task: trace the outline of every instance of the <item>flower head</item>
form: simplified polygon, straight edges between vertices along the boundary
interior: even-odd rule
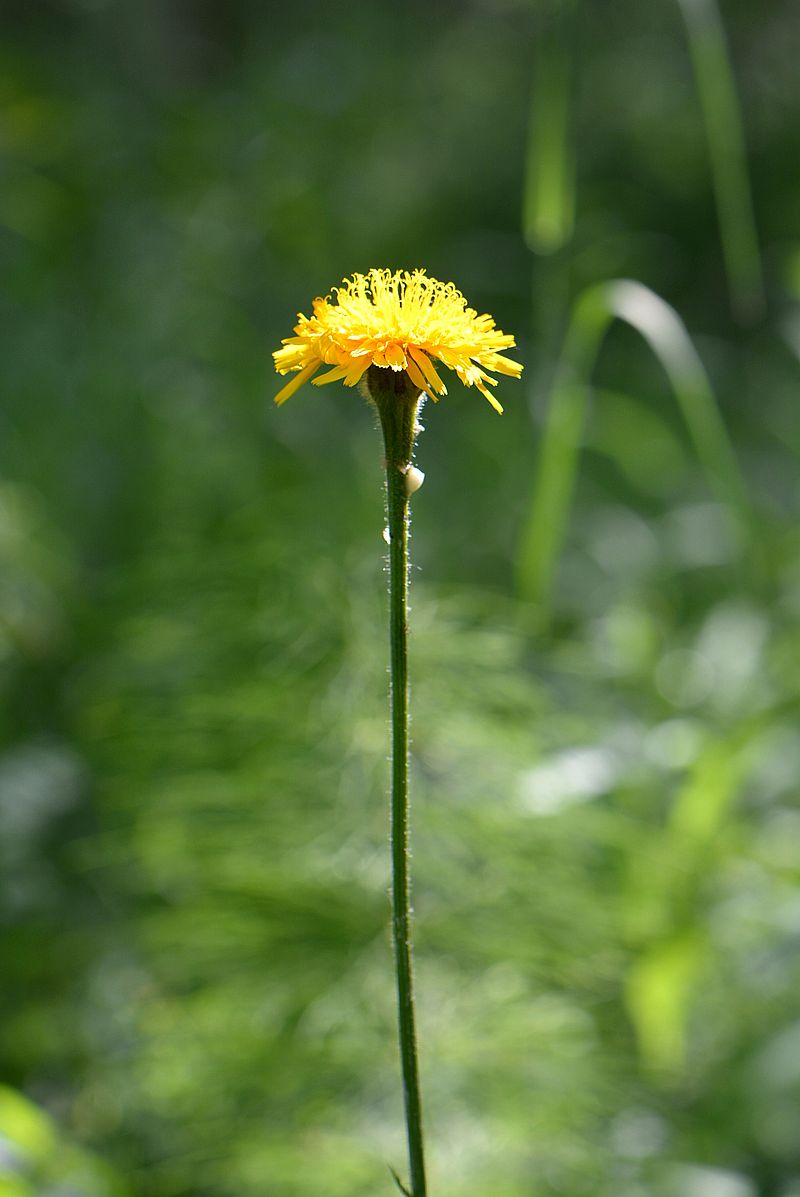
[[[413,385],[435,398],[448,392],[434,364],[434,358],[455,372],[465,386],[475,385],[499,413],[502,407],[486,386],[498,385],[488,370],[519,378],[523,366],[498,352],[516,345],[513,337],[497,329],[491,315],[478,315],[452,283],[440,283],[420,269],[410,272],[373,269],[367,275],[355,274],[334,290],[336,298],[315,298],[311,318],[299,314],[294,336],[283,340],[282,347],[273,354],[276,370],[282,375],[293,371],[293,376],[274,399],[280,405],[325,365],[332,368],[313,380],[315,386],[342,379],[347,386],[355,386],[371,366],[406,372]]]

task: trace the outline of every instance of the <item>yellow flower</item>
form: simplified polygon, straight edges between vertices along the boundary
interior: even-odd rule
[[[407,272],[373,269],[367,275],[355,274],[334,290],[336,297],[316,298],[311,318],[299,314],[294,336],[283,340],[283,347],[273,354],[278,374],[295,373],[274,399],[281,405],[325,364],[333,368],[313,380],[316,386],[342,379],[347,386],[355,386],[370,366],[406,372],[412,383],[435,399],[448,392],[432,360],[436,359],[455,372],[465,386],[475,385],[499,413],[503,408],[487,388],[498,383],[487,371],[498,372],[518,378],[523,366],[497,351],[515,346],[514,338],[497,329],[491,315],[478,315],[452,283],[442,284],[419,269]]]

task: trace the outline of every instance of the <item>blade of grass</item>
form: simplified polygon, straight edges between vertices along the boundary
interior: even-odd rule
[[[517,586],[520,597],[537,605],[540,623],[547,624],[555,566],[565,534],[588,398],[587,381],[609,319],[603,300],[603,291],[593,289],[579,297],[574,306],[561,357],[556,369],[536,467],[533,493],[517,559]]]
[[[523,198],[523,230],[527,246],[536,254],[549,254],[561,249],[571,238],[574,224],[575,204],[575,164],[570,125],[571,117],[572,57],[569,45],[573,0],[556,0],[551,18],[536,47]]]
[[[747,167],[745,142],[739,103],[723,25],[715,0],[678,0],[686,27],[691,58],[706,132],[721,239],[734,314],[745,321],[757,318],[764,308],[764,284]]]
[[[749,497],[705,368],[683,323],[675,310],[650,289],[635,281],[621,280],[608,285],[609,304],[614,316],[627,322],[642,335],[663,367],[680,408],[699,460],[716,495],[729,510],[739,531],[749,529],[751,518]]]
[[[571,293],[570,264],[575,215],[575,154],[572,127],[572,89],[576,0],[549,0],[543,7],[543,22],[534,46],[533,77],[522,203],[522,234],[528,247],[535,256],[531,277],[531,308],[532,342],[537,345],[537,366],[530,370],[528,388],[532,410],[538,406],[538,396],[548,394],[569,310]]]
[[[550,614],[551,594],[557,561],[565,533],[587,407],[589,380],[602,340],[614,319],[621,319],[637,330],[646,340],[665,371],[686,424],[693,446],[712,488],[729,513],[740,542],[748,541],[751,521],[751,510],[748,495],[704,366],[685,327],[674,309],[648,288],[631,280],[614,280],[589,287],[576,301],[555,378],[539,453],[532,498],[517,560],[519,596],[536,605],[539,624],[546,626]]]

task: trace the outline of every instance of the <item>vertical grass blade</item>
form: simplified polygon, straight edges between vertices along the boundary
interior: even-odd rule
[[[691,441],[711,487],[728,511],[741,542],[749,536],[751,513],[748,495],[704,366],[678,314],[649,288],[631,280],[615,280],[590,287],[576,301],[556,374],[541,442],[531,502],[517,560],[518,588],[521,597],[535,605],[541,626],[549,621],[552,588],[558,558],[565,535],[587,405],[590,378],[599,347],[613,320],[621,318],[644,337],[665,371],[687,427]]]
[[[724,30],[715,0],[678,0],[686,27],[692,63],[706,131],[722,245],[734,313],[741,321],[757,318],[764,308],[764,289],[761,260],[755,223],[740,108]]]
[[[575,211],[575,164],[570,125],[571,117],[572,59],[569,34],[571,28],[572,0],[556,0],[549,22],[536,47],[523,198],[523,231],[528,248],[539,254],[548,254],[559,250],[572,238]]]
[[[601,289],[583,293],[576,302],[560,360],[556,368],[535,471],[533,493],[517,559],[517,589],[522,598],[536,604],[541,622],[547,624],[549,617],[549,606],[556,564],[565,535],[588,399],[587,381],[608,322]]]

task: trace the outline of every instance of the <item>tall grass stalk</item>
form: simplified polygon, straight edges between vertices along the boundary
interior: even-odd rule
[[[748,495],[705,369],[684,325],[674,309],[644,285],[628,280],[615,280],[591,286],[576,301],[554,381],[539,454],[532,497],[517,559],[518,589],[522,598],[536,605],[540,626],[549,622],[552,586],[558,557],[564,539],[587,408],[590,376],[603,338],[615,318],[623,320],[642,334],[665,370],[698,457],[714,492],[725,506],[741,539],[748,533],[751,515]]]
[[[575,162],[570,128],[571,120],[572,57],[569,41],[570,18],[574,7],[574,0],[555,0],[551,17],[536,46],[523,197],[523,230],[527,246],[537,254],[549,254],[559,250],[572,238],[575,212]]]
[[[570,306],[571,292],[570,268],[576,206],[576,176],[572,97],[574,65],[575,0],[551,0],[544,10],[542,26],[534,46],[533,79],[524,172],[522,208],[522,231],[526,244],[535,256],[531,276],[531,340],[537,347],[537,364],[530,374],[529,391],[531,408],[537,407],[539,396],[548,393]]]
[[[686,27],[695,78],[705,125],[722,246],[734,313],[741,321],[757,318],[764,308],[764,288],[761,261],[748,174],[742,118],[725,33],[716,0],[678,0]]]

